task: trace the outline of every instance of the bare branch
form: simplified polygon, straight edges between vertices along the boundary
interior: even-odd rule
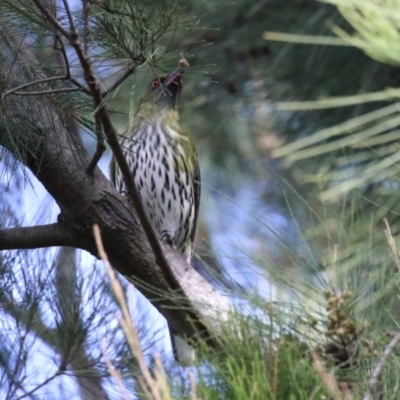
[[[77,31],[76,27],[69,4],[68,0],[62,0],[64,5],[65,10],[70,24],[71,35],[75,36],[77,35]]]
[[[62,246],[79,247],[79,238],[70,230],[68,230],[58,223],[53,224],[29,227],[24,227],[5,229],[0,229],[0,250],[25,249],[31,249],[58,246]]]
[[[38,390],[53,380],[58,376],[63,374],[63,371],[58,370],[52,375],[43,381],[39,384],[34,386],[34,388],[28,392],[27,392],[21,396],[15,398],[18,400],[21,400],[32,395]]]
[[[64,80],[67,78],[64,76],[55,76],[57,77],[53,77],[41,79],[33,82],[29,82],[18,86],[7,91],[3,92],[2,97],[1,95],[1,100],[4,100],[5,97],[16,92],[17,92],[22,89],[32,86],[49,82],[60,80]]]
[[[83,6],[83,15],[84,35],[84,52],[87,57],[89,54],[89,28],[90,8],[90,4],[88,0],[82,0]]]
[[[391,341],[385,349],[380,360],[373,370],[369,383],[370,388],[371,392],[373,391],[378,382],[378,380],[389,357],[393,353],[394,349],[400,340],[400,332],[397,332]],[[370,400],[371,398],[369,394],[366,394],[363,398],[363,400]]]
[[[74,92],[81,91],[81,89],[79,88],[61,88],[59,89],[53,89],[40,91],[22,92],[16,92],[12,93],[13,95],[26,96],[46,95],[51,94],[69,92]]]
[[[70,67],[68,57],[65,48],[64,44],[61,37],[57,34],[55,36],[55,42],[53,48],[56,50],[61,52],[62,54],[65,65],[66,71],[66,78],[69,79],[71,75],[70,74]],[[60,48],[57,47],[57,43],[60,43]]]
[[[88,95],[91,96],[91,92],[90,91],[86,86],[82,85],[79,81],[72,77],[69,78],[69,79],[71,83],[72,83],[83,92]]]

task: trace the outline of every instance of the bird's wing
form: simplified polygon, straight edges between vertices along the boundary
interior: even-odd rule
[[[201,174],[198,159],[196,152],[195,153],[195,162],[193,178],[194,198],[194,220],[193,229],[191,235],[191,240],[193,244],[192,253],[193,253],[195,241],[196,240],[197,228],[199,210],[200,206],[201,188]]]

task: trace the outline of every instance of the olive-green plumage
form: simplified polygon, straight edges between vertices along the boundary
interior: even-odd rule
[[[184,256],[189,264],[193,254],[200,197],[200,172],[197,156],[192,140],[180,127],[177,103],[182,89],[181,80],[183,69],[179,69],[165,78],[153,79],[146,93],[141,100],[132,125],[121,141],[121,145],[133,174],[135,183],[146,213],[154,228],[159,234],[161,239],[175,246]],[[126,194],[126,187],[118,167],[112,161],[111,170],[111,177],[116,187],[121,193]]]

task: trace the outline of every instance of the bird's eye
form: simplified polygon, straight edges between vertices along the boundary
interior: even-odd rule
[[[160,83],[158,80],[154,80],[151,85],[152,88],[155,89],[159,87]]]

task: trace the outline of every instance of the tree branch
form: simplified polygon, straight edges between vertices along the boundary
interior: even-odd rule
[[[72,92],[76,92],[82,90],[79,88],[61,88],[59,89],[52,89],[39,91],[25,92],[13,92],[12,95],[27,96],[46,95],[50,94],[59,93]]]
[[[73,16],[69,5],[69,1],[67,0],[62,0],[70,25],[70,29],[72,37],[77,35],[77,31]]]
[[[83,33],[84,39],[84,53],[87,57],[89,54],[89,39],[90,31],[89,27],[90,13],[90,4],[88,0],[82,0],[83,15],[84,35]]]
[[[25,249],[31,249],[48,247],[59,246],[79,247],[79,238],[70,230],[65,228],[59,223],[38,226],[13,228],[0,230],[0,250]]]
[[[387,361],[389,357],[393,352],[395,348],[400,340],[400,332],[396,332],[393,338],[387,346],[384,351],[379,361],[375,367],[372,373],[369,381],[370,391],[373,392],[378,382],[380,376]],[[370,400],[371,398],[369,394],[366,394],[363,398],[363,400]]]
[[[26,83],[13,88],[8,90],[2,93],[1,100],[4,100],[5,97],[11,94],[14,94],[22,89],[32,86],[49,82],[66,79],[66,77],[64,76],[58,76],[54,77],[51,77],[31,82]],[[34,92],[28,92],[31,93],[36,93]],[[24,93],[25,92],[21,93],[24,94]]]

